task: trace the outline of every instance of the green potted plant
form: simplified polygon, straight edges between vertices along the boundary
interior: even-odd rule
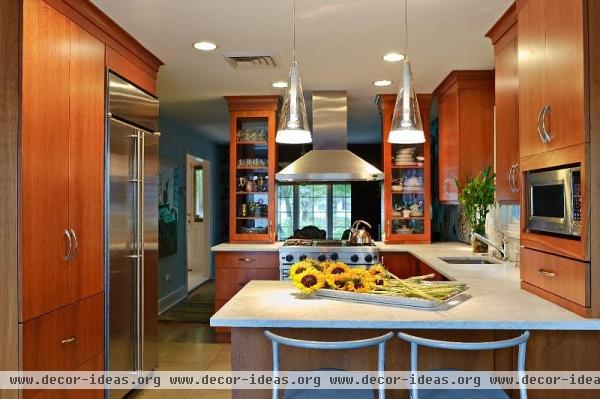
[[[466,183],[463,188],[457,180],[456,184],[459,190],[458,198],[472,231],[485,236],[485,230],[486,218],[491,206],[496,206],[495,195],[495,173],[493,173],[491,165],[473,178],[468,178]],[[485,253],[489,250],[487,245],[473,237],[471,241],[474,253]]]

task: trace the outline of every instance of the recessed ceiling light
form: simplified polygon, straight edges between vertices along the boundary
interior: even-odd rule
[[[201,41],[193,44],[193,47],[199,50],[206,51],[211,51],[216,49],[217,47],[217,45],[211,42],[205,41]]]
[[[373,85],[376,86],[380,87],[389,86],[392,84],[392,81],[388,80],[378,80],[373,82]]]
[[[287,82],[283,81],[279,81],[272,83],[272,86],[276,88],[286,88],[287,86]]]
[[[386,54],[382,57],[384,61],[391,62],[396,62],[404,60],[405,56],[403,54],[395,53],[397,52],[392,52],[387,54]]]

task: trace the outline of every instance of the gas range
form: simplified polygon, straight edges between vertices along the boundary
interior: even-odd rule
[[[346,241],[338,240],[319,240],[297,239],[287,239],[279,249],[280,279],[284,280],[288,279],[289,269],[294,263],[305,259],[310,258],[320,261],[330,260],[343,262],[352,267],[360,267],[367,268],[371,265],[378,263],[379,257],[379,250],[374,244],[364,245],[353,245]]]

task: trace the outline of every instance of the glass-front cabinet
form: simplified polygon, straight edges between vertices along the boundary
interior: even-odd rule
[[[277,159],[275,139],[277,112],[280,100],[280,96],[226,96],[230,112],[230,242],[275,242],[275,170]]]
[[[431,239],[431,173],[429,115],[432,95],[418,94],[417,98],[425,132],[426,142],[422,144],[391,144],[387,141],[390,129],[396,95],[381,95],[377,98],[381,116],[382,134],[383,160],[385,177],[383,187],[383,201],[384,235],[386,243],[429,243]]]

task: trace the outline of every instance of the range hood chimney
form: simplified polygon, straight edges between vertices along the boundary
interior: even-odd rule
[[[330,182],[353,181],[365,181],[382,180],[384,176],[383,172],[373,166],[347,149],[347,93],[343,91],[315,91],[312,96],[313,122],[313,149],[276,174],[276,180],[286,182]]]

